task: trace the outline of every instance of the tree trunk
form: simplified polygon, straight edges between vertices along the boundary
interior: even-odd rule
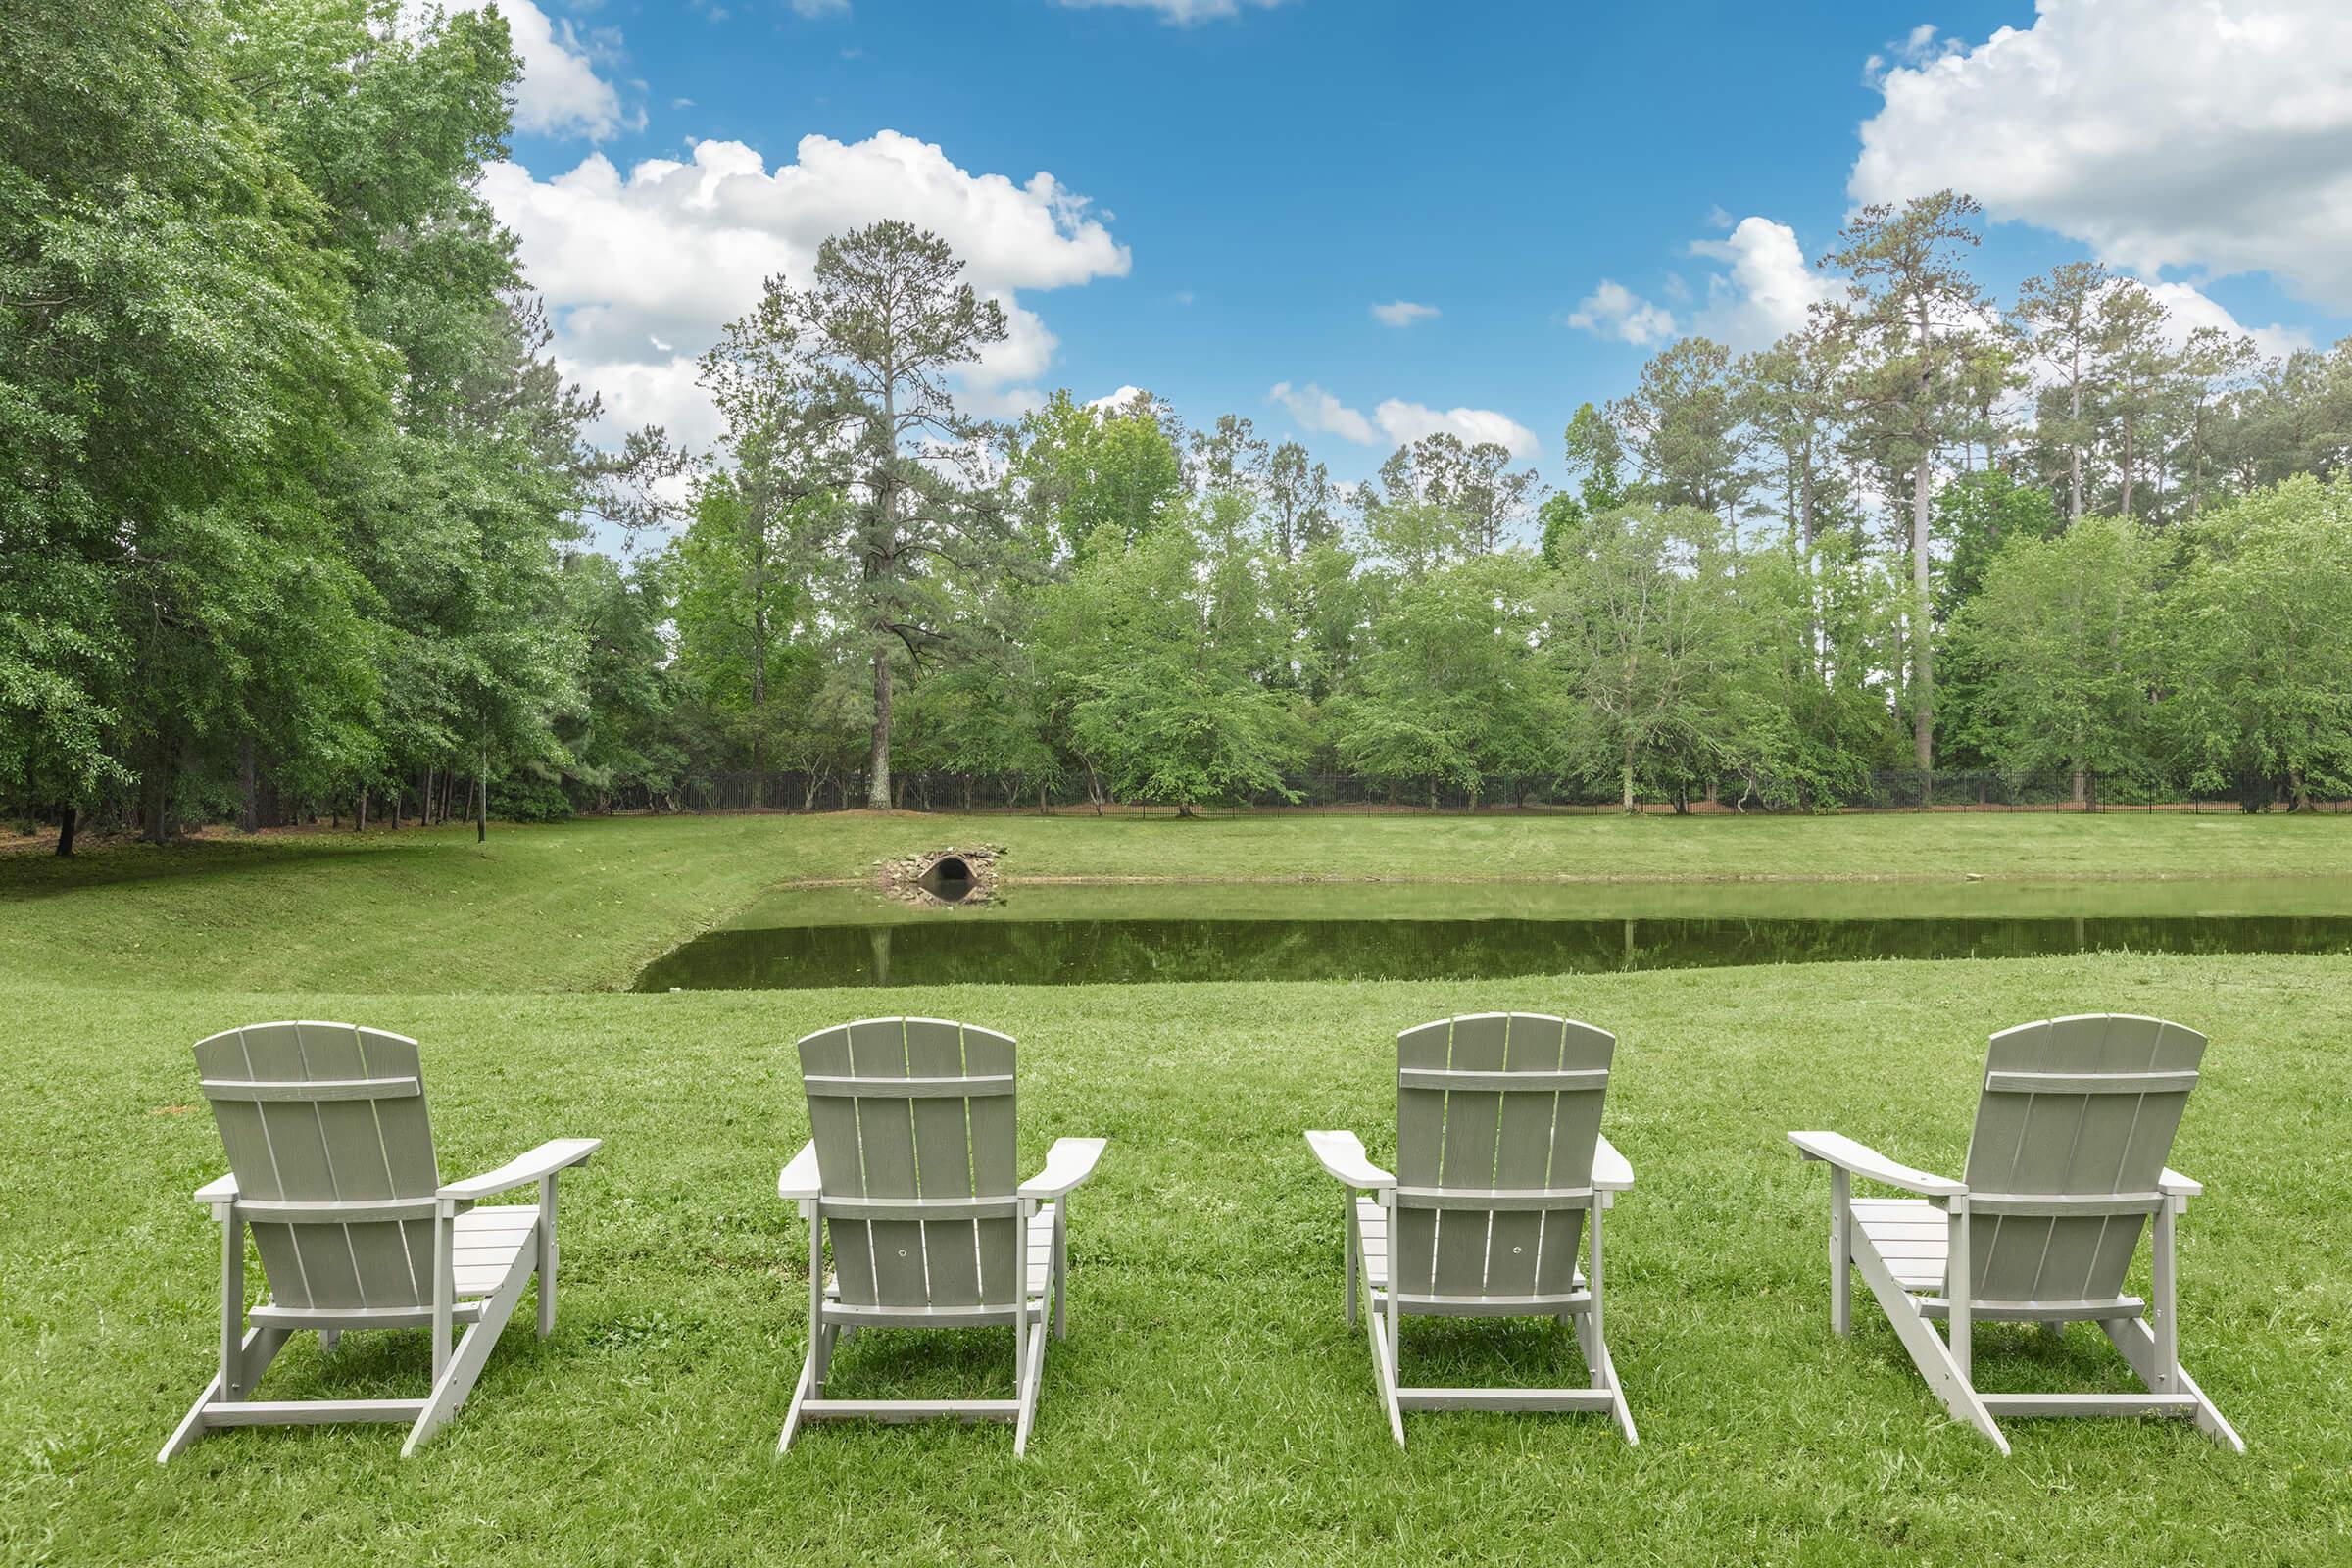
[[[59,835],[54,855],[60,858],[73,858],[74,838],[77,824],[75,807],[70,803],[61,808]]]
[[[2078,763],[2072,771],[2072,802],[2078,808],[2087,808],[2086,773],[2083,767]]]
[[[1934,666],[1930,590],[1930,507],[1932,461],[1924,452],[1915,466],[1912,531],[1913,580],[1919,622],[1913,637],[1915,680],[1914,707],[1914,748],[1916,764],[1922,775],[1922,806],[1932,803],[1934,698]]]
[[[369,802],[369,790],[364,785],[359,792],[355,819],[355,831],[364,832],[367,826]]]
[[[2077,427],[2070,432],[2069,455],[2070,489],[2069,527],[2081,519],[2082,507],[2082,450],[2079,426],[2082,415],[2080,331],[2078,329],[2073,357],[2071,400],[2071,416]]]
[[[871,735],[867,807],[874,810],[889,810],[894,801],[890,768],[890,745],[892,682],[888,649],[877,646],[873,658],[873,685],[875,710]]]
[[[159,846],[169,843],[175,835],[176,823],[171,819],[171,766],[167,743],[159,738],[154,750],[150,764],[142,780],[142,835],[146,842]]]
[[[1631,814],[1635,811],[1633,747],[1629,742],[1621,769],[1621,806],[1624,812]]]
[[[240,741],[238,770],[239,806],[238,823],[239,831],[248,835],[256,833],[259,827],[258,782],[255,746],[249,735]]]

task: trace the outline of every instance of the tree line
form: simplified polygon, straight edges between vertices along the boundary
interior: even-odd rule
[[[546,324],[474,178],[502,149],[515,63],[503,22],[484,11],[404,30],[391,4],[104,2],[58,10],[0,45],[9,101],[57,105],[0,131],[0,796],[23,820],[131,824],[160,842],[190,821],[541,816],[681,794],[719,772],[853,783],[886,808],[908,772],[956,774],[1008,801],[1078,787],[1099,803],[1280,799],[1296,770],[1347,771],[1410,801],[1511,776],[1685,805],[1698,792],[1764,808],[1821,809],[1862,797],[1886,771],[2051,770],[2302,807],[2352,777],[2352,342],[2272,358],[2213,327],[2182,331],[2152,289],[2087,262],[2058,267],[1998,303],[1970,274],[1978,210],[1951,192],[1855,214],[1823,263],[1845,286],[1780,342],[1747,355],[1696,336],[1665,347],[1622,398],[1580,408],[1561,437],[1566,485],[1550,492],[1503,448],[1438,434],[1402,446],[1359,485],[1232,414],[1196,425],[1149,394],[1090,405],[1063,391],[1010,424],[958,409],[954,375],[1007,329],[939,238],[889,220],[827,241],[807,277],[773,280],[701,362],[726,434],[714,452],[684,454],[652,429],[601,452],[584,435],[598,412],[551,365]]]

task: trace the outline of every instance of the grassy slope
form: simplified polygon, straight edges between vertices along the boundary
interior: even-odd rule
[[[2352,1512],[2352,1143],[2345,1138],[2341,1045],[2352,1025],[2352,959],[2069,957],[2005,963],[1876,964],[1449,985],[1238,986],[517,998],[9,990],[12,1084],[0,1102],[0,1232],[10,1239],[0,1308],[0,1396],[13,1437],[0,1460],[0,1558],[200,1563],[348,1556],[415,1561],[1327,1562],[2319,1562],[2340,1552]],[[543,1346],[520,1313],[465,1413],[427,1454],[404,1465],[386,1429],[288,1429],[214,1437],[165,1470],[151,1456],[211,1368],[217,1242],[187,1192],[221,1166],[184,1054],[189,1039],[239,1020],[305,1013],[375,1020],[423,1038],[447,1169],[484,1168],[544,1135],[601,1132],[610,1152],[566,1188],[563,1322]],[[1956,1168],[1988,1027],[2086,1006],[2157,1011],[2210,1027],[2216,1042],[2173,1162],[2210,1184],[2183,1227],[2183,1358],[2247,1436],[2250,1455],[2226,1456],[2185,1426],[2016,1422],[2010,1462],[1946,1421],[1865,1296],[1850,1343],[1828,1335],[1822,1250],[1828,1181],[1780,1143],[1785,1128],[1833,1122],[1926,1166]],[[771,1185],[806,1127],[787,1043],[811,1025],[883,1009],[972,1016],[1023,1037],[1023,1154],[1067,1132],[1108,1133],[1114,1150],[1074,1210],[1073,1337],[1053,1352],[1032,1457],[1016,1464],[1003,1429],[822,1427],[784,1461],[771,1453],[803,1345],[805,1235]],[[1417,1415],[1402,1454],[1387,1440],[1363,1341],[1341,1320],[1338,1194],[1310,1165],[1297,1128],[1350,1123],[1393,1152],[1393,1031],[1433,1014],[1487,1005],[1565,1009],[1622,1032],[1608,1125],[1642,1180],[1611,1225],[1611,1339],[1645,1443],[1629,1451],[1599,1418]],[[1428,1381],[1578,1376],[1569,1335],[1418,1324],[1407,1332],[1408,1375]],[[943,1348],[936,1337],[873,1336],[844,1351],[837,1392],[1010,1385],[1003,1334]],[[421,1389],[420,1336],[353,1338],[330,1377],[310,1342],[290,1348],[267,1386],[280,1395]],[[2022,1331],[1981,1331],[1983,1379],[2009,1387],[2126,1386],[2105,1342],[2078,1327],[2059,1350]]]
[[[584,822],[537,828],[500,826],[483,852],[466,829],[200,843],[165,853],[128,845],[96,852],[76,865],[30,854],[0,855],[0,981],[243,989],[311,987],[362,991],[568,991],[618,986],[653,956],[785,880],[865,875],[882,856],[972,839],[1006,845],[1013,877],[1959,877],[2209,876],[2352,872],[2352,823],[2336,817],[2142,816],[2118,813],[1782,818],[1330,816],[1140,820],[1080,817],[729,817]]]

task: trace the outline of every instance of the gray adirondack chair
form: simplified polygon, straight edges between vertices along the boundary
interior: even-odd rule
[[[194,1046],[197,1067],[232,1169],[195,1193],[222,1227],[220,1368],[157,1456],[166,1462],[209,1430],[232,1426],[356,1422],[408,1422],[404,1458],[445,1425],[463,1404],[531,1275],[539,1275],[538,1333],[552,1334],[555,1314],[557,1176],[602,1147],[598,1139],[559,1139],[483,1175],[445,1185],[439,1178],[415,1040],[342,1023],[300,1021],[252,1025],[213,1035]],[[429,1328],[432,1385],[428,1397],[265,1401],[249,1396],[293,1332],[316,1329],[330,1352],[346,1329]],[[267,1298],[248,1310],[243,1276],[249,1228],[266,1275]],[[536,1183],[539,1201],[477,1207],[483,1199]],[[453,1353],[452,1328],[466,1327]]]
[[[1841,1337],[1851,1330],[1851,1272],[1857,1267],[1924,1376],[1951,1412],[2007,1453],[2011,1450],[1993,1416],[2160,1415],[2190,1418],[2219,1444],[2243,1453],[2243,1442],[2179,1363],[2175,1242],[2176,1221],[2202,1187],[2166,1164],[2207,1040],[2178,1023],[2131,1015],[2094,1013],[2024,1024],[1993,1036],[1962,1181],[1912,1169],[1835,1132],[1794,1132],[1788,1135],[1805,1158],[1832,1166],[1832,1327]],[[2039,1321],[2056,1333],[2073,1321],[2097,1321],[2148,1392],[2132,1394],[2008,1394],[1980,1392],[1972,1382],[1972,1326],[1984,1321]],[[2153,1305],[2123,1291],[2143,1231],[2152,1231]],[[1906,1199],[1855,1199],[1850,1182],[1856,1177],[1917,1195]],[[1938,1318],[1948,1325],[1945,1339],[1930,1326]]]
[[[1603,1214],[1634,1180],[1630,1165],[1598,1130],[1615,1037],[1589,1025],[1540,1013],[1487,1013],[1434,1021],[1398,1036],[1397,1173],[1374,1167],[1353,1131],[1307,1131],[1305,1139],[1325,1170],[1346,1188],[1347,1315],[1351,1325],[1362,1312],[1394,1439],[1404,1445],[1404,1409],[1606,1410],[1630,1445],[1639,1441],[1603,1334]],[[1592,1379],[1589,1389],[1400,1387],[1399,1324],[1406,1315],[1555,1317],[1575,1327]],[[1589,1236],[1587,1269],[1577,1267],[1580,1236]]]
[[[1051,1314],[1052,1336],[1065,1338],[1068,1195],[1091,1176],[1107,1140],[1069,1136],[1054,1141],[1043,1171],[1023,1183],[1016,1178],[1014,1040],[992,1031],[948,1020],[892,1017],[858,1021],[805,1036],[798,1046],[812,1135],[779,1176],[778,1192],[809,1222],[809,1347],[777,1447],[784,1452],[805,1421],[852,1418],[910,1421],[941,1417],[1016,1422],[1014,1452],[1023,1454],[1032,1428]],[[822,1395],[836,1343],[862,1328],[968,1327],[1010,1325],[1018,1391],[1015,1399],[831,1399]],[[824,1240],[830,1234],[834,1270],[824,1267]]]

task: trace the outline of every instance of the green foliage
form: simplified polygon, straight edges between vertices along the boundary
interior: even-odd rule
[[[2062,531],[2060,515],[2049,491],[2020,482],[2009,470],[1987,469],[1959,477],[1939,491],[1935,501],[1934,537],[1943,552],[1936,564],[1936,599],[1940,618],[1947,618],[1983,590],[1990,564],[2006,546],[2017,540],[2046,540]]]
[[[1028,491],[1029,505],[1050,521],[1058,548],[1074,557],[1099,535],[1133,543],[1184,504],[1182,466],[1169,412],[1143,394],[1121,407],[1102,409],[1077,403],[1067,391],[1057,391],[1045,407],[1024,416],[1015,434],[1014,473]]]
[[[2352,782],[2352,473],[2327,480],[2303,475],[2210,514],[2189,530],[2189,558],[2177,589],[2167,598],[2167,680],[2174,688],[2164,720],[2183,760],[2203,787],[2235,792],[2249,810],[2268,804],[2276,783],[2283,783],[2291,804],[2306,804],[2315,790],[2340,791]]]
[[[1972,737],[2005,772],[2015,775],[2065,767],[2126,776],[2143,765],[2152,696],[2162,666],[2156,640],[2160,549],[2143,527],[2127,519],[2088,516],[2057,538],[2019,532],[1991,561],[1981,592],[1966,605],[1953,632],[1976,678]]]
[[[1174,519],[1126,549],[1107,538],[1094,541],[1067,582],[1050,590],[1041,640],[1055,656],[1054,683],[1068,714],[1073,750],[1117,798],[1173,804],[1183,811],[1198,804],[1286,793],[1281,776],[1301,753],[1296,721],[1278,695],[1250,678],[1244,639],[1231,634],[1257,615],[1257,574],[1245,545],[1200,536],[1195,526]]]

